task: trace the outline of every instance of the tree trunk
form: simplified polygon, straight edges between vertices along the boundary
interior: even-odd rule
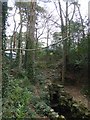
[[[30,3],[30,12],[28,16],[28,23],[29,21],[28,26],[28,30],[27,43],[28,43],[27,46],[28,49],[33,49],[34,48],[35,36],[34,37],[35,29],[36,16],[35,12],[36,8],[36,2],[32,1]],[[36,51],[31,50],[29,51],[27,51],[27,63],[26,67],[27,71],[27,77],[28,77],[30,81],[34,80],[34,56],[35,58],[34,53]]]
[[[2,119],[2,4],[0,0],[0,94],[1,92],[0,97],[0,119]]]
[[[2,2],[2,48],[3,50],[6,49],[6,39],[7,41],[6,37],[6,33],[5,32],[6,28],[7,14],[7,2]],[[1,8],[0,7],[0,9],[1,9]],[[3,53],[2,52],[2,54],[3,54]]]
[[[35,50],[36,48],[35,53],[35,61],[39,60],[38,59],[38,42],[37,31],[37,27],[36,30],[36,43]]]
[[[89,53],[90,49],[90,0],[88,3],[88,89],[90,89],[90,78],[89,80],[90,76],[89,72],[90,70],[90,51]],[[88,99],[88,107],[90,110],[90,97]],[[90,96],[90,92],[89,95]]]
[[[69,56],[67,55],[69,55],[68,50],[68,38],[65,40],[65,63],[66,61],[65,65],[66,67],[65,73],[67,71],[67,67],[68,59]],[[66,26],[65,34],[65,38],[68,37],[68,6],[68,2],[66,2],[66,22],[65,26]]]
[[[47,58],[46,63],[48,67],[49,61],[50,63],[49,58],[49,47],[48,49],[49,41],[49,30],[48,19],[47,22],[47,42],[46,55],[46,60]]]
[[[19,68],[19,70],[21,70],[22,62],[22,51],[19,49],[23,46],[21,45],[22,41],[22,19],[21,6],[21,2],[19,7],[20,15],[20,22],[21,24],[19,33],[18,42],[18,48],[19,48],[17,52],[17,61],[16,59],[17,63],[17,64]]]
[[[65,39],[63,38],[67,37],[67,28],[68,14],[68,2],[66,2],[66,25],[64,26],[63,18],[62,13],[61,3],[60,0],[58,0],[59,6],[60,15],[61,23],[61,27],[62,39]],[[63,40],[63,60],[62,71],[62,82],[64,85],[66,71],[66,66],[67,52],[67,40]]]
[[[81,22],[82,28],[81,27],[82,31],[82,35],[83,33],[82,37],[84,38],[85,37],[84,28],[82,16],[80,10],[79,5],[77,5],[78,10]]]
[[[58,1],[60,14],[61,23],[61,27],[62,39],[64,39],[64,26],[62,14],[61,1],[59,0]],[[62,68],[62,82],[64,85],[65,73],[65,62],[64,49],[64,41],[63,44],[63,61],[62,65],[63,63]]]
[[[90,78],[89,70],[90,71],[90,52],[89,52],[90,51],[90,23],[89,23],[89,31],[88,31],[89,33],[88,33],[88,58],[89,60],[88,60],[88,91],[90,89],[90,79],[89,78]],[[88,107],[90,109],[90,93],[89,93],[89,97],[88,97]],[[90,20],[89,21],[90,22]],[[90,92],[90,91],[89,92]]]

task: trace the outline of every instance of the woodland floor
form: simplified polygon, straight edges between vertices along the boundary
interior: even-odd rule
[[[89,105],[90,102],[90,100],[89,102],[85,95],[84,96],[81,92],[81,88],[76,86],[68,85],[70,86],[66,85],[68,86],[64,86],[65,91],[69,93],[73,98],[75,101],[80,102],[85,105],[88,109],[90,109],[90,105],[89,107],[90,104]],[[52,82],[53,77],[52,79],[53,75],[53,70],[48,69],[43,71],[44,75],[46,78],[47,84],[51,82]]]
[[[66,86],[64,87],[66,92],[67,92],[72,96],[74,97],[72,98],[78,102],[81,102],[83,104],[88,108],[88,102],[89,102],[87,98],[85,97],[87,96],[82,95],[79,88],[75,86]]]

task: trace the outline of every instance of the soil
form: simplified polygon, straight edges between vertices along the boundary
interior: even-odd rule
[[[80,102],[83,104],[85,104],[83,105],[89,109],[90,109],[90,101],[88,101],[87,97],[81,93],[81,88],[78,88],[80,87],[69,85],[71,86],[64,86],[65,91],[69,93],[73,98],[75,101]],[[44,75],[46,78],[47,84],[52,83],[53,82],[52,78],[53,80],[53,70],[52,70],[48,69],[50,70],[46,70],[44,71]]]
[[[80,91],[80,90],[81,89],[76,86],[65,86],[64,89],[65,87],[65,91],[69,93],[73,98],[75,100],[78,102],[80,102],[85,105],[85,107],[89,108],[88,103],[89,105],[89,102],[85,95],[82,95]]]

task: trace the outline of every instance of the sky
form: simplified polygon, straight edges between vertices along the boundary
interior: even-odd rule
[[[80,4],[80,8],[81,12],[83,18],[85,18],[85,16],[88,16],[88,1],[90,1],[90,0],[78,0]],[[55,6],[53,2],[53,1],[55,1],[57,0],[51,0],[52,2],[51,2],[47,4],[46,2],[44,3],[45,2],[40,2],[40,5],[46,9],[47,9],[47,10],[49,14],[52,10],[55,17],[57,13],[56,14]],[[7,28],[7,35],[12,35],[12,33],[14,26],[13,17],[9,17],[8,19],[8,23],[11,25]],[[9,6],[13,6],[14,2],[14,0],[7,0],[9,1],[8,4]],[[20,20],[19,16],[20,15],[16,14],[15,18],[17,22]],[[65,8],[65,2],[63,2],[63,0],[62,1],[62,3],[61,3],[63,7],[63,11]],[[14,10],[10,13],[13,14],[15,10],[16,9],[12,9]],[[26,28],[24,26],[23,30],[24,32]],[[44,0],[38,0],[41,1],[46,1]],[[43,41],[45,41],[44,39]],[[18,24],[17,25],[18,27]]]
[[[90,0],[78,0],[80,4],[80,7],[82,15],[84,16],[88,14],[88,1]],[[44,7],[45,5],[48,6],[48,8],[52,10],[54,7],[54,5],[52,1],[52,3],[49,3],[48,5],[46,3],[45,3],[44,5],[42,2],[42,6]],[[62,3],[63,7],[64,9],[65,2],[62,1],[64,0],[62,0],[61,5]],[[52,0],[53,1],[55,1],[53,0]]]

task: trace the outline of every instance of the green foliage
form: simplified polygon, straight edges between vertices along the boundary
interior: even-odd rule
[[[50,105],[50,100],[49,102],[50,98],[48,91],[42,90],[41,94],[40,95],[40,99],[44,101],[47,105]]]
[[[26,9],[28,12],[29,8],[29,3],[27,2],[22,3],[24,2],[17,2],[15,3],[17,7],[19,7],[23,8],[23,12],[26,12]],[[44,8],[38,5],[36,7],[37,12],[41,13],[45,13],[46,11]]]
[[[88,61],[88,39],[86,35],[85,38],[80,37],[82,36],[81,32],[82,34],[82,27],[81,23],[77,22],[79,21],[74,22],[76,21],[72,21],[70,22],[70,26],[68,25],[67,27],[71,29],[69,29],[70,31],[71,36],[73,34],[73,36],[77,36],[73,38],[71,37],[71,38],[67,40],[67,49],[66,47],[68,59],[67,63],[68,61],[69,63],[74,65],[74,64],[76,65],[77,64],[83,67],[83,69],[87,69]],[[62,58],[63,52],[62,46],[62,42],[59,44],[57,44],[53,46],[52,47],[55,53],[54,52],[55,61],[56,59],[58,60]],[[61,33],[59,32],[54,32],[53,37],[53,42],[55,43],[60,41]]]
[[[34,106],[40,101],[41,101],[40,97],[39,96],[35,96],[35,94],[32,94],[31,97],[31,101],[30,101]]]
[[[55,111],[44,102],[42,101],[43,102],[38,102],[35,107],[38,113],[43,116],[49,116],[50,118],[54,118],[54,119],[59,117],[58,113],[54,112]]]
[[[41,13],[45,13],[46,11],[44,8],[38,5],[36,7],[37,12]]]
[[[60,32],[54,32],[53,36],[54,42],[58,42],[60,40],[61,34]]]
[[[2,74],[3,78],[2,85],[3,89],[3,93],[6,87],[7,87],[8,81],[8,70],[7,69],[5,70],[4,68]]]
[[[41,63],[42,62],[46,60],[46,50],[38,50],[37,52],[36,50],[37,57],[36,57],[38,64],[40,60]],[[40,48],[41,48],[42,45],[43,47],[43,44],[38,43],[39,44],[35,47]],[[36,64],[37,64],[37,63],[36,62]]]
[[[9,71],[8,66],[9,68],[9,63],[8,58],[7,60],[5,56],[3,56],[3,63],[2,67],[3,65],[2,74],[2,97],[6,95],[7,95],[7,93],[5,89],[7,88],[8,84],[9,75]],[[7,62],[6,63],[6,61],[7,61]]]
[[[82,30],[81,27],[82,29],[81,23],[76,21],[77,22],[71,21],[70,26],[70,32],[76,34],[74,33],[81,32],[82,32]],[[84,25],[84,27],[85,27],[85,26]]]
[[[46,98],[48,93],[45,93],[43,87],[43,86],[40,88],[40,92],[44,93],[45,94],[40,94],[40,97],[39,95],[35,93],[36,89],[34,85],[30,83],[30,82],[27,77],[21,78],[23,79],[19,78],[15,78],[17,79],[11,77],[11,79],[9,76],[8,81],[8,83],[6,88],[5,89],[6,93],[6,97],[4,94],[3,101],[3,117],[8,118],[6,119],[11,118],[16,118],[17,116],[17,119],[22,118],[34,118],[36,117],[37,119],[37,111],[39,110],[34,110],[36,105],[43,101],[44,104],[46,104],[47,98]],[[42,79],[42,85],[45,85],[44,84],[43,76],[42,78],[39,77],[39,79]],[[43,115],[44,117],[44,114]]]
[[[90,116],[90,111],[80,102],[78,103],[72,99],[69,95],[70,94],[68,94],[64,92],[64,95],[62,92],[59,99],[59,107],[61,108],[60,112],[64,115],[65,115],[65,116],[67,120],[70,119],[70,120],[73,119],[77,119],[77,118],[82,120],[82,119],[86,120],[85,119],[89,120]]]
[[[46,67],[46,63],[41,61],[37,61],[35,64],[36,70],[37,68],[40,69],[45,69]]]
[[[28,107],[27,112],[28,110],[28,114],[27,118],[33,119],[33,118],[37,119],[38,117],[37,113],[35,113],[37,112],[31,109],[33,108]]]
[[[85,86],[81,89],[81,93],[85,95],[89,98],[90,98],[90,87],[89,86]]]
[[[69,61],[67,63],[67,71],[68,73],[70,69],[70,72],[73,72],[75,74],[76,71],[78,75],[77,74],[78,78],[77,80],[82,78],[82,75],[80,77],[80,74],[82,74],[85,76],[84,79],[84,81],[88,82],[87,81],[88,66],[88,42],[87,37],[83,39],[82,38],[78,46],[74,47],[71,47],[70,50],[68,57]],[[80,82],[84,83],[83,82],[83,81],[80,80]]]
[[[55,85],[57,84],[53,84],[51,85],[50,86],[50,98],[51,106],[54,110],[59,112],[59,114],[64,115],[66,119],[66,120],[70,120],[74,119],[77,120],[75,119],[86,120],[86,119],[89,120],[90,118],[90,112],[81,102],[77,103],[77,102],[73,100],[72,96],[71,96],[67,93],[65,92],[63,87],[61,86]]]
[[[32,93],[25,87],[26,86],[22,87],[19,85],[23,84],[23,80],[21,79],[12,79],[10,80],[9,78],[9,83],[6,90],[7,90],[7,97],[4,97],[3,100],[3,116],[7,118],[14,118],[12,117],[22,118],[27,117],[29,111],[27,111],[27,106],[28,106],[31,99],[31,95]]]
[[[53,37],[53,41],[52,42],[53,44],[57,43],[59,44],[57,44],[53,46],[51,46],[53,54],[52,57],[53,55],[53,59],[51,60],[56,60],[56,61],[62,58],[63,47],[62,46],[62,42],[60,42],[61,38],[62,38],[61,33],[62,32],[54,32]],[[58,43],[59,41],[60,43]]]

